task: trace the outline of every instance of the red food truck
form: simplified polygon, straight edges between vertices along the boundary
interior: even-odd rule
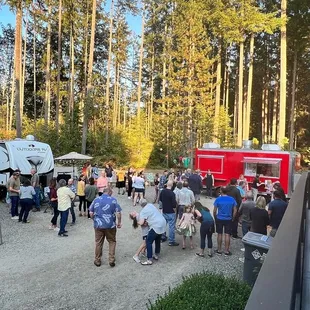
[[[196,149],[195,160],[195,169],[200,169],[202,177],[204,177],[209,168],[214,177],[214,185],[217,196],[221,186],[226,186],[232,177],[238,179],[240,175],[244,175],[250,187],[254,177],[260,175],[260,182],[267,184],[274,183],[278,181],[282,186],[287,197],[290,197],[294,189],[294,182],[295,170],[300,168],[300,157],[299,153],[295,152],[282,151],[279,146],[272,144],[266,144],[262,146],[262,150],[255,150],[248,147],[248,145],[241,149],[222,149],[218,144],[212,143],[205,143],[202,148]],[[259,192],[265,192],[266,188],[262,184],[259,188]]]

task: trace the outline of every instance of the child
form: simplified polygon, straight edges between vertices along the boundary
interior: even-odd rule
[[[143,242],[142,243],[133,257],[133,259],[136,263],[140,263],[141,262],[139,256],[140,254],[145,255],[146,245],[146,239],[148,234],[149,228],[147,221],[146,223],[145,221],[144,225],[141,225],[142,235]],[[139,214],[135,213],[137,212],[131,212],[129,216],[133,221],[133,225],[134,229],[138,228]]]
[[[182,217],[180,221],[178,226],[178,230],[182,233],[183,237],[183,245],[182,249],[184,250],[186,247],[186,237],[189,237],[190,239],[190,246],[192,250],[193,248],[193,243],[192,236],[195,234],[196,230],[195,226],[194,225],[194,217],[192,213],[192,207],[190,206],[186,206]]]

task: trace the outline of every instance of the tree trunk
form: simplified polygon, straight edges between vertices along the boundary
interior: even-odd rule
[[[97,1],[93,0],[92,13],[91,33],[90,44],[88,68],[87,88],[86,93],[86,100],[84,108],[83,130],[82,137],[82,154],[86,154],[87,133],[88,131],[88,119],[90,103],[92,95],[92,77],[93,67],[94,49],[96,18],[96,13]]]
[[[250,55],[249,68],[248,81],[247,100],[246,110],[245,125],[244,123],[245,129],[245,135],[244,137],[246,140],[249,139],[250,133],[251,113],[251,104],[253,75],[253,71],[254,51],[254,34],[252,34],[250,40]]]
[[[28,23],[28,16],[29,12],[27,11],[26,19],[25,34],[24,42],[23,57],[22,74],[21,94],[21,117],[23,116],[24,100],[25,77],[26,67],[26,59],[27,45],[27,41]]]
[[[145,21],[144,14],[144,6],[143,9],[142,23],[141,36],[140,48],[139,65],[139,69],[138,84],[137,103],[137,114],[138,124],[140,121],[140,108],[141,104],[142,86],[142,75],[143,63],[144,45],[144,19]]]
[[[58,72],[57,73],[57,83],[56,102],[56,112],[55,121],[56,133],[58,136],[59,130],[59,122],[60,102],[60,77],[61,73],[62,55],[62,0],[59,0],[58,17],[58,59],[57,68]]]
[[[243,119],[243,73],[244,47],[244,43],[242,40],[240,43],[240,48],[239,67],[239,71],[238,98],[238,112],[237,110],[238,118],[238,123],[237,140],[237,144],[239,147],[242,146],[242,142],[243,136],[242,138],[243,128],[243,123],[242,125]]]
[[[73,124],[74,105],[74,87],[75,67],[75,61],[74,36],[74,23],[75,22],[71,21],[70,30],[70,67],[71,71],[70,78],[70,89],[69,106],[69,110],[71,117],[71,121]]]
[[[106,146],[108,144],[109,130],[109,117],[110,97],[110,76],[112,57],[112,48],[113,30],[113,26],[114,6],[114,0],[111,0],[110,16],[109,35],[109,49],[108,53],[107,74],[106,95],[106,104],[105,119],[106,127],[105,138],[105,142]]]
[[[36,92],[37,92],[36,87],[36,16],[34,12],[33,24],[34,22],[34,28],[33,47],[33,92],[34,110],[34,123],[36,129],[37,117]]]
[[[50,1],[48,1],[48,18],[47,39],[47,47],[46,62],[45,79],[46,83],[45,96],[45,123],[46,127],[49,123],[50,121],[50,103],[51,95],[50,93],[51,89],[50,85],[51,81],[50,71],[51,59],[51,20],[50,22],[51,17],[51,13],[52,7],[50,3]]]
[[[273,104],[272,123],[272,142],[275,143],[276,143],[277,139],[277,126],[279,117],[278,116],[278,106],[279,102],[278,98],[279,84],[279,73],[277,73],[274,89],[274,97]]]
[[[216,92],[215,105],[214,124],[214,141],[217,142],[218,140],[218,130],[219,122],[218,124],[219,118],[220,101],[221,97],[221,64],[222,58],[221,60],[222,54],[222,52],[221,39],[219,40],[218,55],[217,68],[216,87]]]
[[[16,119],[16,132],[17,138],[21,138],[22,134],[22,120],[21,93],[22,65],[22,0],[18,0],[16,6],[17,11],[16,14],[16,20],[15,43],[15,67],[14,71],[15,85],[15,97]]]
[[[281,17],[283,21],[281,28],[281,41],[280,72],[280,100],[279,111],[280,119],[279,123],[278,144],[282,144],[285,137],[286,125],[286,85],[287,63],[287,53],[286,30],[286,16],[287,4],[287,0],[281,0]]]
[[[296,92],[296,88],[297,68],[297,49],[295,45],[294,57],[293,68],[292,93],[292,98],[290,116],[290,126],[289,145],[289,149],[292,150],[294,149],[294,139],[295,115],[295,108]]]

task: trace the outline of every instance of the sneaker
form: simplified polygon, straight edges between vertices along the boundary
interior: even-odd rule
[[[245,252],[245,248],[243,248],[239,249],[243,252]]]
[[[237,236],[232,236],[232,238],[233,240],[242,239],[240,236],[236,235]]]
[[[52,225],[50,225],[49,228],[49,230],[54,230],[56,228]]]
[[[131,198],[132,197],[128,197],[129,201]]]
[[[28,220],[24,221],[21,222],[25,224],[27,223],[30,223],[30,221]]]
[[[243,263],[244,263],[244,258],[239,258],[239,261]]]
[[[19,220],[19,216],[15,216],[10,219],[16,220]]]
[[[179,246],[179,243],[175,242],[171,242],[170,244],[169,242],[169,246]]]
[[[60,234],[57,235],[60,237],[68,237],[68,235],[64,233]]]
[[[159,256],[157,255],[153,255],[153,259],[157,261],[158,259],[159,261]]]
[[[137,263],[141,263],[141,261],[138,256],[134,255],[133,258],[133,260]]]
[[[59,227],[55,227],[53,230],[57,232],[59,232],[60,228]]]
[[[75,224],[75,222],[73,222],[69,225],[72,226],[76,225]]]

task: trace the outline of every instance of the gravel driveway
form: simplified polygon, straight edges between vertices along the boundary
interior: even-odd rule
[[[161,260],[150,266],[143,266],[135,263],[132,258],[141,241],[141,229],[134,230],[128,217],[129,212],[135,209],[139,211],[140,207],[133,207],[131,201],[126,196],[118,195],[115,189],[114,195],[118,200],[123,210],[123,226],[117,233],[116,268],[111,268],[107,263],[107,245],[104,246],[103,265],[99,268],[94,266],[94,233],[91,219],[77,217],[77,224],[73,227],[67,226],[69,238],[59,238],[56,232],[48,230],[51,217],[50,211],[33,213],[29,215],[30,224],[23,224],[10,219],[8,206],[0,203],[0,218],[4,242],[0,247],[0,308],[13,310],[17,309],[28,310],[49,309],[87,310],[96,309],[112,310],[121,309],[146,309],[146,303],[150,300],[155,300],[158,294],[162,294],[182,281],[183,276],[205,270],[217,272],[238,277],[242,277],[242,265],[238,259],[244,254],[239,250],[242,246],[242,241],[232,241],[232,257],[225,257],[199,258],[194,255],[199,246],[199,238],[197,234],[194,238],[195,250],[182,250],[181,246],[177,247],[169,247],[167,243],[162,244]],[[148,188],[146,196],[152,200],[154,188]],[[210,207],[213,200],[202,198],[202,203]],[[181,237],[177,235],[176,239],[181,243]]]

